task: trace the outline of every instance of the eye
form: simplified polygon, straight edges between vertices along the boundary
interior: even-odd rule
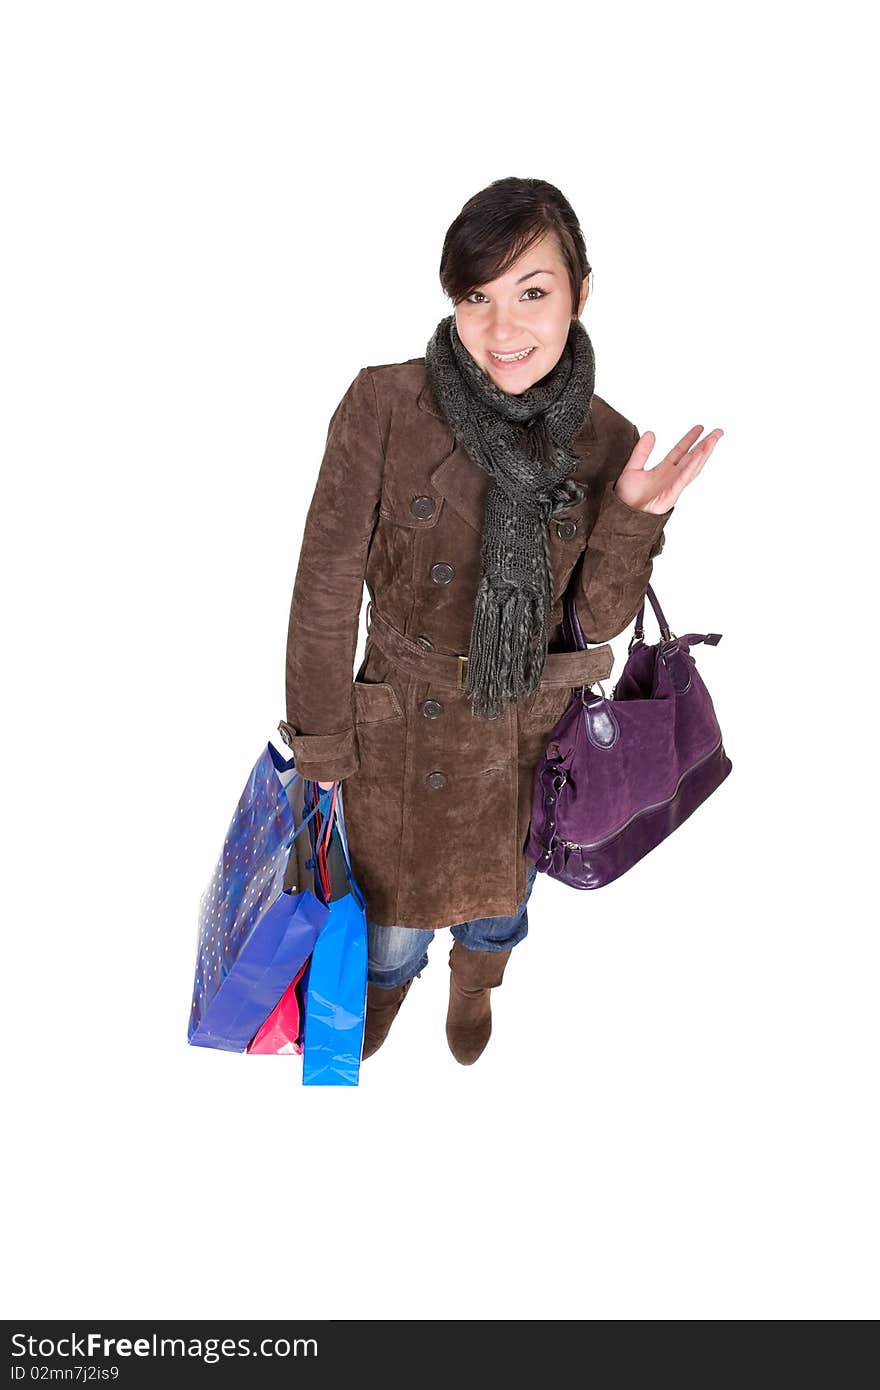
[[[524,295],[536,294],[541,298],[546,297],[548,292],[537,286],[533,286],[524,291]],[[480,291],[475,291],[465,297],[465,302],[474,303],[474,296],[479,296],[481,300],[486,298]],[[533,300],[531,302],[537,302]]]

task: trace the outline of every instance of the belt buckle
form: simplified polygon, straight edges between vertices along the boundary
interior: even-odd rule
[[[464,689],[463,668],[468,662],[468,656],[457,655],[457,660],[458,664],[457,671],[457,689]]]

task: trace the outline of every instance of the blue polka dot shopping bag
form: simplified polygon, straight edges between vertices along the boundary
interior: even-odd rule
[[[296,815],[295,806],[304,807],[304,796],[296,794],[303,779],[270,741],[255,765],[241,795],[214,872],[200,902],[197,958],[187,1040],[194,1045],[242,1053],[308,957],[329,917],[329,909],[313,892],[311,882],[296,883],[301,855],[291,853],[292,846],[303,843],[303,832],[320,808],[316,804],[308,814]]]
[[[341,783],[324,792],[296,771],[293,758],[286,761],[270,741],[255,765],[240,798],[213,875],[200,901],[197,961],[188,1030],[189,1044],[231,1051],[300,1052],[304,1054],[303,1084],[357,1085],[366,996],[366,921],[363,898],[352,877],[342,816]],[[300,993],[302,1008],[279,1012],[279,1005],[294,986]],[[279,1028],[279,1018],[295,1020],[296,1037],[281,1037],[289,1021]],[[329,929],[327,945],[315,961],[315,948]],[[273,1046],[264,1041],[271,1015]],[[316,981],[320,992],[311,996],[312,983]]]

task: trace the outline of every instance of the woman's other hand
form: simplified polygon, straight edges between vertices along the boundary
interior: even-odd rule
[[[655,514],[662,514],[673,507],[684,488],[698,475],[723,433],[719,427],[697,443],[703,427],[697,424],[672,448],[663,460],[648,471],[645,466],[657,439],[650,430],[644,432],[639,438],[627,463],[617,480],[614,490],[624,503],[633,508]]]

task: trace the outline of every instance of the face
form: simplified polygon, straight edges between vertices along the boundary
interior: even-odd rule
[[[520,394],[549,373],[561,357],[573,317],[580,317],[588,295],[588,277],[584,277],[577,316],[572,315],[570,280],[555,237],[550,232],[534,243],[502,276],[476,289],[455,307],[455,326],[467,351],[500,389],[510,394]],[[531,348],[522,359],[504,363],[495,353],[506,357]]]

